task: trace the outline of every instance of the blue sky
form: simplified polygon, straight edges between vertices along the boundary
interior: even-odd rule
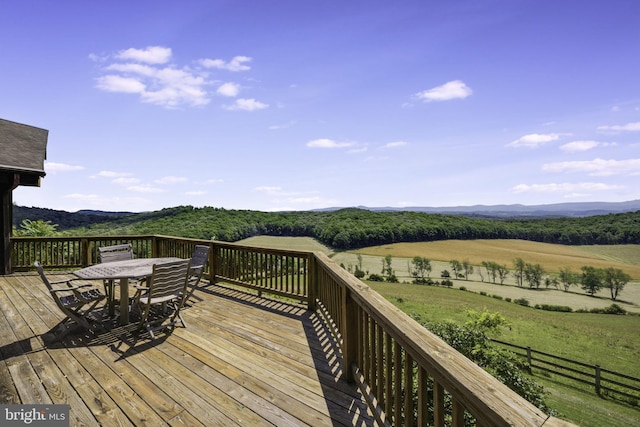
[[[81,1],[8,0],[0,12],[0,118],[49,130],[46,175],[40,188],[20,187],[13,192],[15,204],[73,211],[83,209],[146,211],[181,205],[261,210],[303,210],[340,206],[443,206],[640,200],[640,2],[633,0],[585,1],[565,0],[381,1],[227,0],[93,2]]]

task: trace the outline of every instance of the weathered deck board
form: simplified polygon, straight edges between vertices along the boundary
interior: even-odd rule
[[[135,324],[90,332],[78,330],[71,333],[61,342],[51,342],[51,332],[63,318],[37,275],[23,274],[0,277],[0,398],[2,403],[70,403],[71,425],[204,425],[270,425],[287,426],[312,425],[373,425],[357,388],[341,379],[340,355],[318,315],[294,304],[260,297],[232,289],[214,286],[198,291],[182,313],[188,328],[177,327],[170,333],[160,333],[156,340],[150,340],[147,334],[137,334]]]

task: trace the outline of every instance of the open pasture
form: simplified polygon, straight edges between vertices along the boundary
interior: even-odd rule
[[[358,262],[357,255],[362,254],[362,269],[368,273],[381,273],[383,256],[389,255],[393,256],[392,266],[401,282],[410,282],[412,278],[409,273],[411,259],[415,256],[428,257],[432,262],[432,271],[430,275],[434,280],[440,280],[440,271],[451,270],[449,261],[453,259],[463,260],[468,259],[475,267],[468,280],[454,280],[454,287],[463,286],[470,290],[513,299],[524,298],[532,304],[566,305],[575,310],[582,309],[604,308],[612,305],[607,288],[603,289],[594,297],[587,296],[578,285],[572,286],[569,293],[556,288],[534,290],[515,286],[515,279],[510,275],[503,285],[492,283],[485,278],[484,283],[479,275],[482,261],[494,261],[512,268],[514,258],[520,257],[527,263],[540,263],[548,273],[556,274],[561,267],[569,267],[577,274],[583,265],[620,268],[635,279],[624,288],[616,302],[629,312],[640,313],[640,263],[640,245],[594,246],[568,246],[517,240],[475,240],[467,241],[457,240],[393,244],[335,253],[314,239],[305,237],[289,237],[257,236],[238,242],[270,248],[321,251],[332,257],[334,261],[350,269],[354,269]]]
[[[334,251],[322,244],[315,239],[310,237],[265,236],[255,236],[236,242],[238,243],[253,246],[270,248],[274,249],[291,250],[319,251],[329,255]]]
[[[421,256],[432,260],[448,262],[455,259],[462,261],[467,258],[472,265],[479,266],[484,261],[492,261],[512,268],[514,258],[522,258],[526,263],[542,265],[548,273],[558,273],[562,267],[569,267],[575,272],[579,272],[581,267],[587,265],[599,268],[613,267],[622,269],[635,280],[640,280],[640,245],[595,246],[570,246],[518,240],[498,239],[496,240],[454,240],[408,243],[400,243],[376,246],[355,250],[350,252],[383,257],[389,254],[393,257],[410,258]]]

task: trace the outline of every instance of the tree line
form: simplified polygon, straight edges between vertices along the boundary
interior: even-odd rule
[[[209,207],[180,206],[147,213],[105,215],[82,214],[78,224],[60,212],[35,208],[22,208],[17,227],[25,220],[50,222],[56,225],[59,232],[70,235],[107,235],[160,234],[209,240],[213,239],[233,242],[257,235],[313,237],[324,244],[336,249],[349,249],[394,243],[458,239],[518,239],[572,245],[603,244],[640,244],[640,211],[578,218],[526,219],[482,219],[453,215],[402,211],[384,212],[353,208],[325,212],[309,211],[287,212],[266,212],[246,210],[231,210]],[[70,216],[78,214],[65,213]]]

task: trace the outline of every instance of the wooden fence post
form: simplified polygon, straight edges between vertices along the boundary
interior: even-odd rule
[[[601,370],[600,366],[596,364],[595,367],[595,390],[598,396],[602,395],[601,394]]]
[[[532,372],[532,360],[531,351],[531,347],[527,347],[526,349],[526,353],[528,368],[529,374],[533,373]]]

